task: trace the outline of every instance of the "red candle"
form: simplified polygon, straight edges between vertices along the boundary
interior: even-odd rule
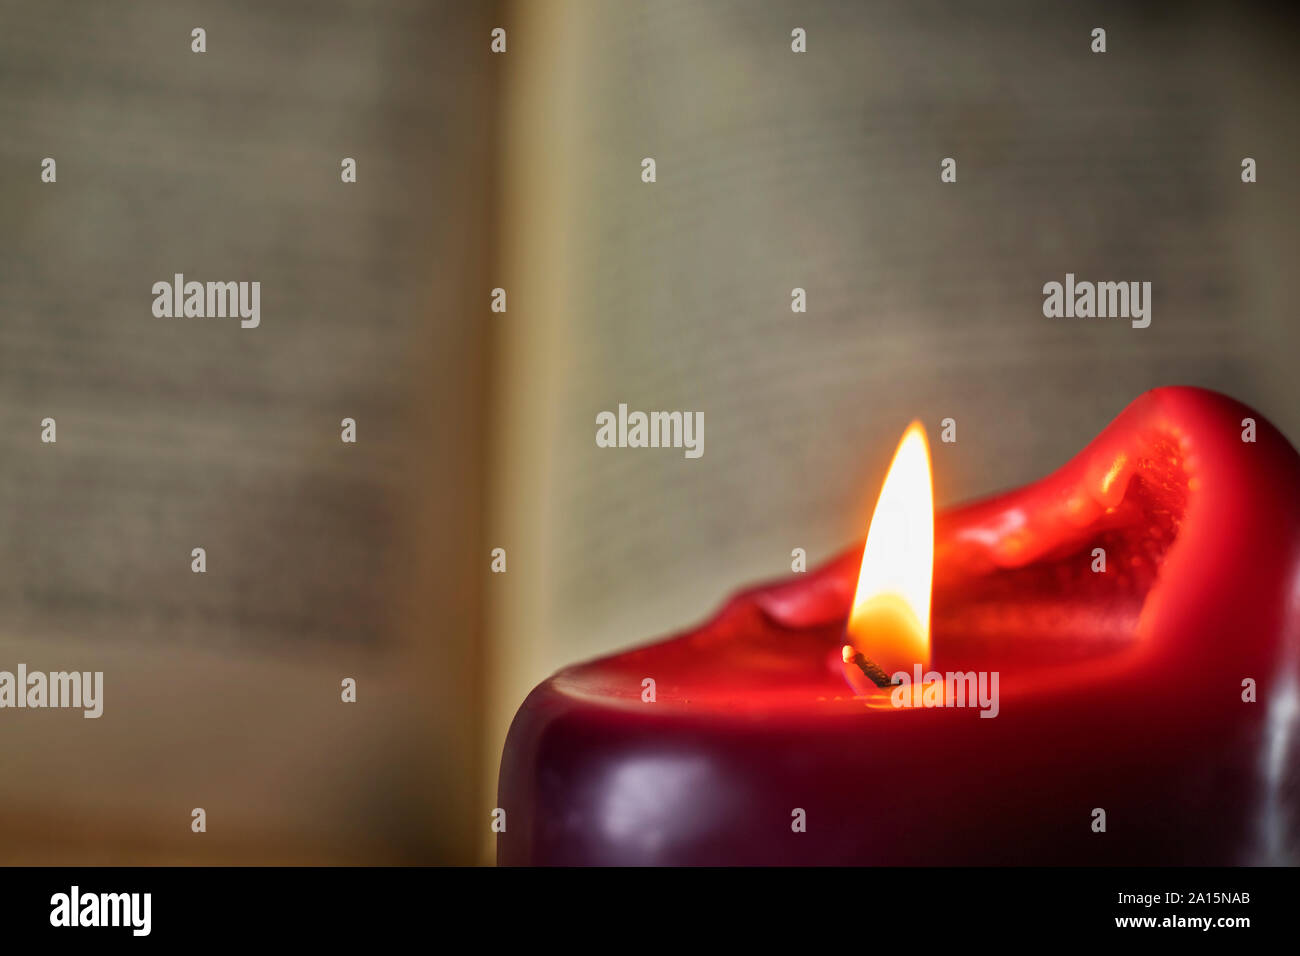
[[[1218,394],[1194,388],[1162,388],[1141,396],[1072,461],[1037,483],[934,516],[932,599],[903,601],[894,614],[861,606],[872,594],[856,589],[872,551],[856,548],[814,572],[741,592],[700,628],[658,643],[563,670],[532,691],[513,721],[502,759],[498,798],[509,822],[497,845],[502,864],[1208,864],[1295,863],[1300,848],[1296,780],[1300,741],[1300,457],[1280,433],[1251,409]],[[924,706],[919,688],[877,687],[861,664],[885,671],[913,659],[924,673],[998,675],[996,707],[958,706],[948,684],[935,687],[938,706]],[[916,554],[883,552],[890,594],[918,588]],[[905,522],[915,521],[919,479],[912,473],[901,486]],[[890,475],[904,474],[905,439]]]

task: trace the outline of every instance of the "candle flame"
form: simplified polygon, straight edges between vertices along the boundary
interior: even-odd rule
[[[930,665],[930,614],[934,545],[934,514],[930,454],[923,424],[914,420],[903,434],[884,482],[869,527],[857,587],[846,631],[856,647],[888,675],[902,669],[910,672],[914,664]],[[845,660],[850,659],[850,648],[844,648]]]

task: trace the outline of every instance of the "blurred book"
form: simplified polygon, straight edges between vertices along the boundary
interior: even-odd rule
[[[478,851],[481,682],[480,568],[448,558],[480,547],[487,326],[478,318],[488,281],[495,85],[487,48],[491,6],[417,0],[308,6],[169,2],[4,3],[0,18],[0,209],[0,562],[0,667],[104,671],[104,716],[88,721],[75,711],[0,711],[0,863],[294,863],[473,862]],[[152,284],[173,276],[260,281],[260,323],[152,315]],[[57,160],[57,181],[41,182],[42,158]],[[357,703],[342,703],[343,678],[356,679]],[[191,51],[191,30],[206,29],[206,53]],[[57,422],[57,443],[40,441],[45,417]],[[341,442],[343,418],[356,421],[357,443]],[[206,549],[206,572],[191,572],[193,548]],[[206,833],[191,831],[193,809],[206,810]],[[341,180],[347,157],[357,163],[356,183]]]

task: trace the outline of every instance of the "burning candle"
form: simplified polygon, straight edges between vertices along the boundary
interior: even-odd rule
[[[672,638],[561,671],[534,689],[516,715],[502,758],[498,801],[509,822],[497,845],[502,864],[881,864],[1064,863],[1223,864],[1296,862],[1298,838],[1295,778],[1300,724],[1300,456],[1264,418],[1229,398],[1199,389],[1166,387],[1141,396],[1065,467],[1029,486],[933,516],[928,449],[920,426],[907,429],[882,488],[865,544],[811,573],[738,593],[704,626]]]

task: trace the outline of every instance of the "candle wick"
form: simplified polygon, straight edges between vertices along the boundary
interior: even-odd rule
[[[851,663],[858,667],[866,677],[872,681],[878,688],[888,688],[895,685],[888,674],[880,667],[851,645],[846,644],[842,652],[845,663]]]

